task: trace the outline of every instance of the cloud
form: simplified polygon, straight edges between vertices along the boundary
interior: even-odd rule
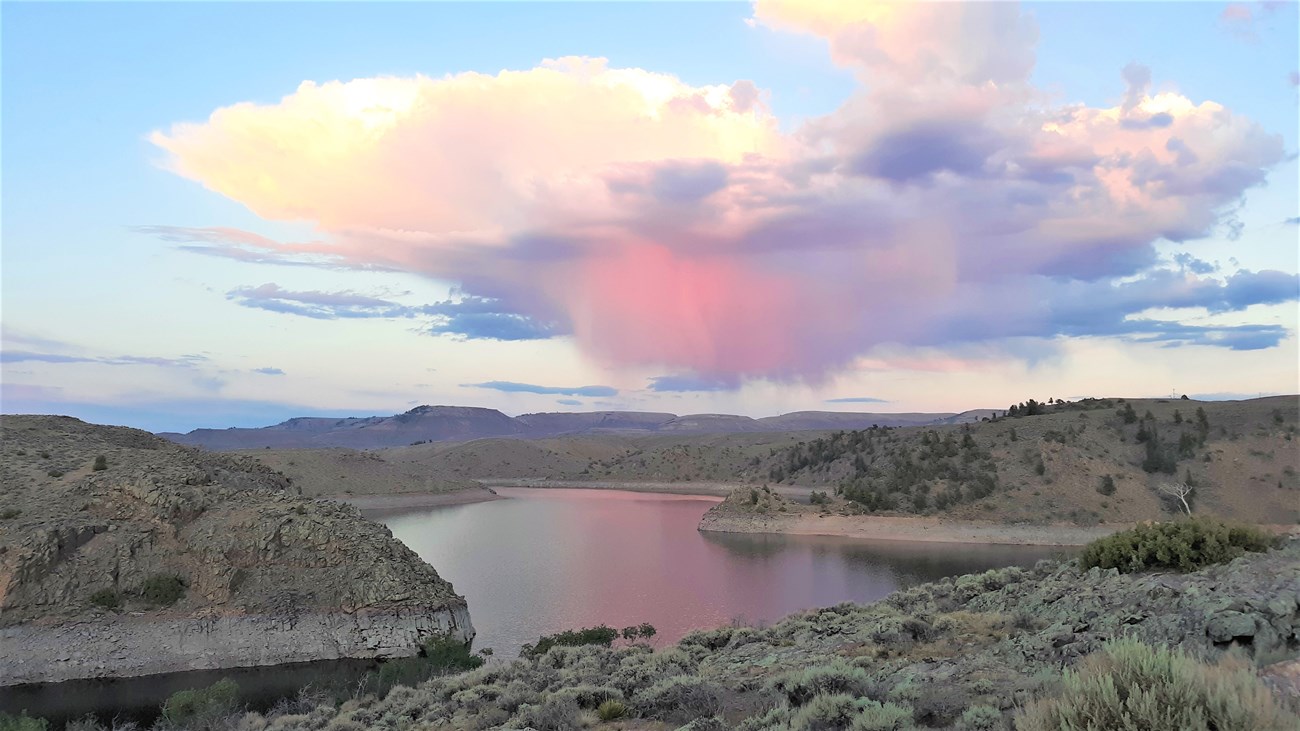
[[[1027,338],[1095,336],[1236,348],[1246,343],[1244,331],[1173,331],[1142,313],[1157,307],[1201,307],[1218,313],[1294,297],[1275,276],[1257,272],[1234,284],[1189,264],[1171,270],[1156,256],[1156,242],[1198,240],[1232,223],[1230,210],[1286,156],[1282,138],[1215,102],[1152,90],[1152,71],[1135,63],[1115,73],[1116,105],[1062,104],[1030,84],[1039,32],[1031,16],[1012,3],[804,3],[759,1],[753,10],[756,24],[823,38],[833,59],[864,81],[840,108],[785,135],[752,81],[698,87],[653,70],[612,68],[604,59],[562,58],[516,72],[305,83],[275,104],[240,103],[151,135],[173,169],[271,219],[309,220],[322,231],[322,241],[283,243],[222,234],[211,239],[256,257],[399,270],[460,284],[466,296],[492,302],[430,312],[432,333],[511,340],[564,334],[599,364],[686,373],[707,383],[821,380],[883,347],[957,348]],[[319,317],[409,316],[395,302],[323,303],[236,291],[240,304]],[[1276,342],[1276,332],[1260,331],[1252,343]]]
[[[825,399],[825,403],[890,403],[886,400],[872,397],[844,397],[844,398]]]
[[[1273,0],[1264,0],[1250,3],[1238,2],[1228,4],[1219,16],[1219,24],[1222,29],[1243,42],[1258,43],[1260,26],[1269,22],[1278,9],[1287,3]]]
[[[252,372],[265,375],[280,376],[285,375],[285,371],[279,368],[272,367],[256,368]]]
[[[449,335],[467,339],[482,339],[508,341],[546,339],[566,333],[555,323],[543,323],[525,315],[504,311],[499,300],[469,296],[458,301],[448,300],[419,308],[420,313],[434,316],[427,332],[437,335]]]
[[[710,392],[736,390],[740,384],[733,380],[693,376],[694,375],[668,375],[650,378],[649,390],[653,392]]]
[[[1192,272],[1194,274],[1211,274],[1219,270],[1219,266],[1215,264],[1199,259],[1186,252],[1182,252],[1174,255],[1173,260],[1183,270]]]
[[[1283,223],[1287,225],[1300,225],[1300,217],[1290,217],[1285,219]]]
[[[417,313],[414,309],[391,301],[347,291],[330,292],[320,291],[296,291],[286,290],[273,283],[267,283],[256,287],[239,287],[227,293],[227,298],[243,306],[258,309],[319,319],[362,318],[393,318],[410,317]]]
[[[617,395],[619,391],[611,387],[598,385],[575,387],[556,387],[504,381],[491,381],[477,384],[461,384],[467,388],[483,388],[508,393],[524,393],[548,395],[580,396],[587,397],[605,397]]]
[[[209,359],[204,356],[198,355],[186,355],[174,358],[147,356],[118,356],[114,357],[77,355],[20,350],[8,348],[0,351],[0,363],[37,362],[58,364],[75,363],[90,363],[110,365],[144,365],[171,368],[195,368]]]
[[[556,402],[557,404],[573,406],[579,406],[584,405],[582,401],[574,399],[557,399]]]
[[[132,232],[153,236],[165,242],[175,244],[177,250],[229,259],[245,263],[291,266],[303,266],[333,269],[390,270],[390,268],[364,262],[344,263],[339,257],[312,251],[319,246],[319,242],[298,245],[280,243],[255,233],[228,227],[187,227],[160,225],[140,225],[127,227]]]

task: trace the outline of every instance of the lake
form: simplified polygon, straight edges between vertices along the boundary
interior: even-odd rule
[[[1032,566],[1038,559],[1070,556],[1071,549],[865,540],[830,537],[702,533],[696,528],[701,517],[719,498],[585,489],[498,488],[506,500],[372,515],[428,562],[466,598],[477,633],[475,648],[492,647],[498,656],[515,656],[522,644],[535,642],[539,635],[605,623],[618,628],[647,621],[658,629],[657,645],[673,642],[693,629],[719,626],[730,622],[769,623],[798,610],[850,601],[875,601],[900,588],[945,577],[1011,565]]]
[[[603,624],[619,627],[647,622],[657,628],[656,646],[668,645],[693,629],[713,627],[733,622],[770,623],[802,608],[878,600],[896,589],[950,576],[1071,555],[1073,549],[843,539],[830,537],[703,533],[695,529],[703,513],[720,498],[583,489],[500,488],[501,501],[370,514],[432,565],[466,597],[477,633],[474,648],[493,647],[496,657],[512,657],[542,634]],[[0,689],[0,711],[33,713],[60,723],[91,712],[149,723],[167,695],[184,688],[203,687],[224,676],[237,680],[250,706],[263,709],[305,685],[349,687],[374,664],[363,661],[340,661],[289,666],[173,674],[132,679],[85,681]]]

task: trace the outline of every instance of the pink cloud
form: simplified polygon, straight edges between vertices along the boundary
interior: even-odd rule
[[[1150,92],[1150,71],[1134,65],[1124,70],[1124,97],[1115,107],[1058,106],[1028,83],[1038,31],[1011,3],[817,3],[758,2],[755,21],[826,38],[833,57],[871,80],[838,110],[784,136],[752,81],[696,87],[663,73],[610,67],[603,59],[565,58],[526,71],[303,84],[275,105],[241,104],[217,110],[205,122],[180,124],[152,136],[173,169],[269,218],[312,220],[326,234],[321,241],[287,246],[238,236],[229,243],[273,257],[308,257],[349,266],[405,270],[461,284],[466,291],[570,333],[583,352],[614,365],[652,366],[721,378],[819,379],[882,346],[921,346],[1072,334],[1134,335],[1124,319],[1155,303],[1117,296],[1119,283],[1155,265],[1154,240],[1204,237],[1238,198],[1284,156],[1281,138],[1214,102]],[[1089,322],[1072,299],[1080,290],[1114,306]],[[1195,330],[1156,328],[1156,336],[1195,339]]]

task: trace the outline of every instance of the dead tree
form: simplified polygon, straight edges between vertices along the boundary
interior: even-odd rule
[[[1192,510],[1188,501],[1194,490],[1193,487],[1184,482],[1173,482],[1163,484],[1158,487],[1160,493],[1171,498],[1177,499],[1182,506],[1188,516],[1192,516]]]

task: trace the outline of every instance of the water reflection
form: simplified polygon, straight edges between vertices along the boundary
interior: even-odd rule
[[[948,576],[1010,565],[1031,565],[1039,559],[1067,555],[1054,548],[857,540],[831,537],[703,533],[695,530],[700,517],[718,498],[587,490],[507,488],[499,490],[508,500],[376,516],[466,596],[478,633],[477,647],[490,646],[500,655],[512,656],[522,644],[554,631],[604,623],[619,626],[649,622],[658,628],[660,643],[674,641],[693,629],[716,626],[732,621],[771,622],[798,610],[848,601],[874,601],[896,589]]]

